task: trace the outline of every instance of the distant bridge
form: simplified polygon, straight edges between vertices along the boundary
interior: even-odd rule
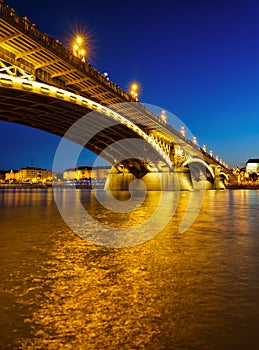
[[[145,140],[150,150],[157,155],[157,162],[164,164],[165,168],[187,175],[191,166],[197,170],[197,177],[202,176],[198,166],[202,165],[205,170],[205,176],[212,187],[223,188],[223,179],[227,179],[229,171],[226,165],[198,146],[192,141],[185,138],[184,134],[175,129],[142,105],[138,100],[122,90],[118,85],[113,83],[89,64],[76,57],[57,40],[37,29],[35,25],[30,23],[26,17],[22,18],[15,11],[1,2],[0,7],[0,120],[26,125],[52,133],[62,137],[73,124],[90,111],[96,111],[93,122],[103,126],[102,130],[89,140],[84,146],[98,155],[110,145],[119,140],[135,138]],[[128,159],[122,162],[116,163],[116,155],[107,153],[106,160],[113,164],[119,173],[126,170],[136,177],[140,178],[153,171],[154,167],[145,157]],[[80,136],[74,136],[73,142],[84,143]],[[115,121],[116,125],[110,126],[109,120]],[[124,150],[116,150],[122,154]],[[107,119],[107,127],[104,126]]]

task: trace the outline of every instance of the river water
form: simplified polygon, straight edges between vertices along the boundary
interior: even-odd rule
[[[53,349],[108,350],[127,349],[229,349],[257,349],[259,336],[259,190],[241,190],[207,191],[200,213],[193,225],[185,232],[179,234],[179,223],[189,200],[190,193],[181,192],[177,209],[174,216],[163,230],[148,242],[127,248],[111,248],[97,245],[78,236],[64,222],[56,206],[51,190],[8,190],[0,192],[0,259],[1,269],[0,292],[0,349]],[[79,195],[86,208],[96,213],[105,221],[109,215],[95,200],[94,191],[80,190]],[[155,203],[159,192],[148,193],[150,203]],[[125,215],[121,221],[117,215],[116,222],[117,227],[125,223]]]

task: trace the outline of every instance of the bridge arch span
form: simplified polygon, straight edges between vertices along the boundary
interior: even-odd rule
[[[213,178],[214,179],[215,179],[215,175],[212,168],[203,160],[199,158],[190,158],[186,160],[183,164],[183,166],[186,166],[193,163],[197,163],[201,164],[209,171]]]
[[[119,113],[108,107],[77,94],[46,84],[0,73],[0,89],[1,95],[0,100],[0,104],[3,109],[0,113],[0,120],[3,120],[29,126],[55,134],[62,137],[73,123],[79,119],[89,111],[95,111],[114,121],[130,131],[131,136],[136,136],[146,141],[159,155],[172,170],[173,164],[171,160],[168,156],[150,136],[137,125]],[[59,123],[59,115],[53,115],[53,113],[60,114],[63,118],[63,124]],[[98,154],[94,147],[85,147]],[[64,111],[68,105],[70,109],[70,113]],[[115,135],[113,140],[116,141]],[[39,116],[39,120],[35,114]]]
[[[225,172],[221,171],[220,172],[219,176],[220,174],[220,176],[228,181],[229,181],[229,177]]]

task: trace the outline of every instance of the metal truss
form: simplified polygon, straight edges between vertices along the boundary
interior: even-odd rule
[[[35,75],[27,73],[27,72],[20,67],[13,65],[8,64],[1,60],[0,61],[0,73],[3,73],[12,76],[14,76],[31,81],[35,81]]]
[[[162,150],[168,157],[170,157],[171,149],[171,145],[163,137],[159,137],[156,135],[152,133],[149,134],[151,135],[149,135]]]

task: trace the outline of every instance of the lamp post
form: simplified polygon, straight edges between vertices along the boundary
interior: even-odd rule
[[[138,91],[139,87],[137,83],[132,83],[130,89],[130,95],[137,100],[138,96]]]
[[[73,42],[73,54],[84,62],[85,62],[86,50],[84,47],[84,38],[81,36],[77,36]]]
[[[166,115],[166,114],[165,110],[162,110],[161,113],[160,118],[161,116],[161,120],[166,123],[166,118],[167,120]]]

